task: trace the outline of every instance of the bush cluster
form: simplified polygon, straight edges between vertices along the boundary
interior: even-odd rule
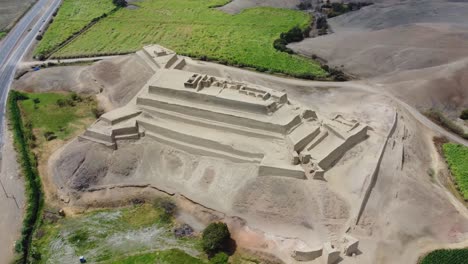
[[[176,212],[177,208],[176,204],[172,201],[169,199],[162,198],[154,200],[153,205],[153,206],[159,210],[161,210],[160,221],[164,223],[170,223],[172,220],[172,218]]]
[[[207,254],[207,255],[211,257],[215,255],[220,252],[226,251],[228,248],[231,237],[230,238],[230,233],[226,224],[221,222],[212,223],[205,228],[202,235],[202,245],[203,249]]]
[[[118,7],[126,7],[127,5],[127,1],[125,0],[112,0],[113,4]]]
[[[435,109],[429,109],[431,110],[425,112],[424,114],[434,122],[439,125],[456,134],[465,139],[468,139],[468,133],[465,133],[463,129],[458,125],[445,116],[439,111]]]
[[[76,103],[79,103],[83,101],[83,98],[77,94],[73,92],[69,97],[70,98],[62,99],[58,99],[56,102],[56,103],[59,107],[63,107],[68,106],[72,107],[76,106]]]
[[[27,202],[25,215],[23,221],[23,226],[21,232],[21,237],[16,243],[15,248],[16,252],[21,254],[15,262],[18,263],[29,263],[30,247],[33,234],[38,221],[43,202],[43,198],[40,178],[37,169],[37,162],[35,157],[29,147],[29,142],[31,139],[23,125],[20,109],[18,105],[18,101],[29,99],[27,96],[17,91],[11,90],[8,99],[8,117],[13,134],[15,147],[19,157],[22,173],[25,178],[26,186],[26,194]]]
[[[464,120],[468,120],[468,109],[465,109],[465,111],[464,109],[460,115],[460,119]]]
[[[280,51],[290,53],[288,54],[293,54],[294,52],[290,49],[286,47],[289,43],[302,41],[304,38],[304,36],[309,29],[303,31],[297,26],[296,26],[292,28],[292,29],[285,33],[281,33],[279,38],[275,40],[273,44],[274,48]]]
[[[355,11],[361,9],[361,8],[372,4],[373,3],[367,2],[352,2],[348,3],[336,2],[332,2],[334,3],[327,2],[326,4],[321,7],[324,8],[328,8],[332,10],[328,14],[328,18],[331,18],[351,11]]]

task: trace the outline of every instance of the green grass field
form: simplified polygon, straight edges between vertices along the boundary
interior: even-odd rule
[[[177,264],[205,264],[205,262],[197,258],[193,257],[189,255],[183,251],[176,249],[169,249],[171,250],[160,251],[138,255],[126,257],[119,260],[113,261],[108,263],[117,264],[131,264],[152,263]]]
[[[422,259],[419,263],[420,264],[450,264],[467,263],[468,257],[468,249],[440,249],[431,252]]]
[[[36,233],[33,245],[41,260],[37,263],[75,263],[82,254],[91,263],[161,263],[172,264],[187,263],[202,264],[206,261],[193,256],[204,255],[199,251],[198,238],[175,238],[172,232],[173,222],[162,217],[163,212],[161,208],[149,203],[122,208],[101,210],[71,217],[57,218],[45,215],[45,221]]]
[[[60,10],[44,36],[43,40],[38,45],[33,55],[46,54],[50,52],[59,44],[66,40],[75,33],[79,31],[92,21],[92,19],[100,16],[104,13],[107,13],[115,8],[111,0],[64,0]]]
[[[144,0],[132,3],[139,8],[129,9],[123,8],[102,19],[88,30],[53,55],[58,58],[131,52],[141,49],[144,45],[156,43],[163,45],[181,54],[197,58],[205,56],[209,59],[217,60],[232,65],[252,67],[260,70],[299,76],[313,75],[317,77],[323,77],[328,76],[318,63],[306,58],[277,51],[273,46],[274,40],[278,38],[282,32],[286,32],[295,26],[304,28],[312,21],[308,14],[298,11],[263,7],[248,9],[236,15],[231,15],[210,7],[225,4],[227,0]],[[52,46],[56,43],[55,39],[66,39],[72,30],[64,31],[60,33],[52,28],[45,35],[39,48]],[[73,19],[61,21],[67,26],[68,21],[75,23]],[[75,0],[76,4],[89,0]],[[60,10],[59,15],[65,11]]]
[[[76,129],[86,127],[90,122],[80,122],[89,119],[95,119],[91,110],[97,106],[95,99],[89,98],[81,98],[81,102],[75,101],[73,106],[68,104],[61,107],[57,105],[57,101],[71,99],[71,94],[63,93],[29,93],[26,95],[30,98],[19,103],[23,114],[25,123],[31,123],[36,135],[42,137],[43,132],[52,132],[60,139],[65,139],[71,135]]]
[[[449,165],[449,167],[459,189],[465,200],[468,200],[468,147],[452,143],[448,143],[443,145],[443,149],[445,157]]]

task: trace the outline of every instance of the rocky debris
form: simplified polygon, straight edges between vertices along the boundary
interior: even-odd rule
[[[183,224],[183,225],[174,229],[174,234],[176,238],[178,238],[192,236],[194,232],[193,228],[187,224]]]

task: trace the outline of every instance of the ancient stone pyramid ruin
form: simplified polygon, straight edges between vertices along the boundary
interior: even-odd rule
[[[134,99],[126,106],[104,114],[82,135],[81,139],[94,141],[115,149],[121,140],[137,140],[143,136],[151,138],[158,142],[192,154],[215,157],[238,163],[251,163],[258,164],[258,176],[276,176],[303,179],[311,178],[320,179],[346,151],[367,137],[367,126],[352,120],[347,120],[339,115],[332,118],[326,118],[289,100],[287,94],[265,87],[182,70],[185,64],[184,58],[178,56],[174,52],[156,45],[143,48],[147,60],[153,63],[156,73]]]

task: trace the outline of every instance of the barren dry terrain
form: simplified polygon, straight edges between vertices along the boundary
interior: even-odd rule
[[[35,2],[35,0],[0,0],[0,31],[2,31],[10,28],[17,19],[29,8],[31,4]]]
[[[383,86],[370,80],[344,83],[316,82],[281,78],[206,62],[190,61],[184,69],[226,78],[253,83],[287,92],[292,100],[328,116],[339,114],[357,118],[371,127],[370,138],[345,155],[325,176],[326,181],[289,179],[278,177],[257,177],[253,167],[187,153],[145,138],[135,142],[122,143],[116,152],[96,143],[74,140],[55,153],[49,161],[49,182],[53,184],[48,190],[57,189],[49,196],[58,204],[67,205],[70,209],[104,205],[136,197],[150,197],[163,192],[189,199],[221,214],[227,221],[234,216],[243,218],[242,224],[231,223],[241,246],[264,252],[272,253],[287,263],[294,262],[289,255],[292,249],[303,243],[313,247],[325,240],[338,241],[341,233],[350,225],[352,235],[360,239],[360,254],[355,258],[344,258],[342,263],[414,263],[419,255],[431,249],[463,242],[468,230],[468,213],[439,182],[438,178],[446,174],[447,169],[432,143],[432,136],[437,134],[415,120],[411,112],[387,95]],[[103,61],[88,66],[51,68],[27,74],[15,83],[15,87],[38,91],[61,90],[98,93],[110,109],[124,105],[133,97],[153,73],[136,54]],[[357,223],[356,218],[364,196],[363,183],[367,182],[383,140],[390,131],[396,109],[398,116],[395,130],[390,136],[378,174],[376,183]],[[206,222],[212,217],[197,212],[195,216]],[[436,171],[435,179],[428,175],[430,168]],[[132,73],[127,69],[140,69]]]
[[[344,233],[359,239],[359,252],[355,257],[342,256],[339,263],[389,263],[415,263],[422,254],[437,248],[458,248],[468,246],[468,209],[446,187],[450,174],[445,161],[432,141],[435,136],[446,136],[464,145],[468,142],[451,134],[432,123],[419,112],[432,108],[438,108],[454,120],[461,110],[468,107],[468,3],[464,1],[377,0],[373,5],[328,20],[333,33],[288,45],[295,51],[309,57],[315,55],[355,76],[354,80],[347,82],[319,82],[287,78],[186,58],[182,70],[270,88],[288,95],[288,104],[311,109],[327,118],[339,116],[368,125],[368,137],[346,152],[325,175],[324,179],[299,179],[276,176],[258,176],[258,165],[193,154],[145,136],[136,140],[122,140],[115,151],[91,140],[74,139],[53,153],[48,162],[47,172],[43,175],[49,203],[71,212],[85,211],[90,207],[120,205],[131,199],[167,195],[175,198],[182,210],[180,218],[196,227],[220,219],[228,223],[239,246],[277,258],[286,263],[320,263],[321,259],[304,262],[295,261],[291,255],[292,250],[318,247],[329,241],[339,246]],[[86,66],[52,67],[28,73],[13,83],[14,89],[26,91],[71,91],[88,94],[96,94],[102,107],[109,111],[135,102],[160,69],[153,67],[138,53],[100,61]],[[237,13],[250,6],[267,6],[293,8],[299,3],[294,0],[265,1],[235,0],[220,9],[229,13]],[[251,146],[258,144],[252,140]]]

